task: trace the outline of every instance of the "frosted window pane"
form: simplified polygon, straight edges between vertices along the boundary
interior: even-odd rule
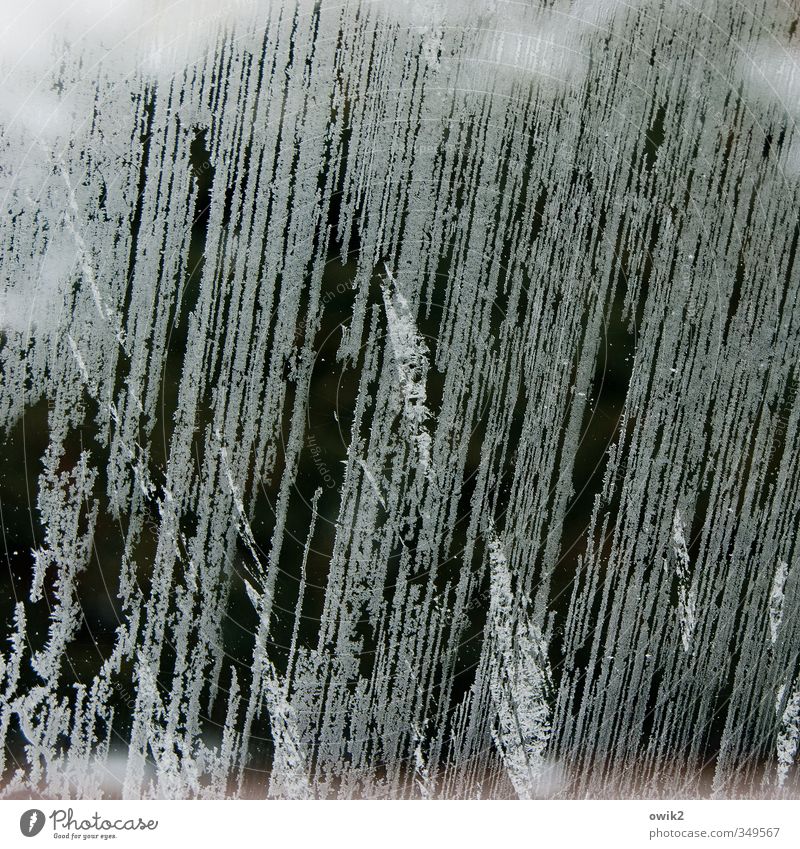
[[[796,796],[800,729],[798,296],[800,45],[792,3],[581,0],[134,2],[64,4],[35,0],[0,31],[0,427],[3,431],[0,504],[6,570],[0,593],[0,789],[5,796],[290,797]]]

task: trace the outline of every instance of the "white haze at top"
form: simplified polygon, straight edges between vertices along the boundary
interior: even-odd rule
[[[0,600],[4,645],[0,661],[0,787],[5,795],[211,797],[795,796],[800,719],[797,525],[800,512],[798,201],[800,172],[800,9],[778,0],[461,2],[119,2],[38,0],[13,8],[0,25],[0,426],[12,446],[46,415],[46,450],[24,460],[31,517],[3,522],[8,577]],[[0,505],[19,482],[0,477]]]

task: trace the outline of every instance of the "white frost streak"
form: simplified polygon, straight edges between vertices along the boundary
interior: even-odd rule
[[[489,639],[494,651],[491,663],[491,692],[497,712],[497,726],[493,733],[495,741],[515,790],[521,799],[535,798],[546,769],[545,753],[551,734],[551,711],[548,701],[551,679],[546,644],[538,628],[531,622],[527,613],[515,600],[511,588],[511,575],[503,546],[494,531],[490,531],[489,549],[491,598]]]
[[[777,765],[777,785],[783,788],[796,756],[800,739],[800,687],[796,687],[791,694],[781,715],[776,745]],[[776,711],[780,712],[780,707],[787,685],[785,683],[778,693],[776,704]]]
[[[777,641],[783,618],[783,612],[785,600],[784,590],[786,581],[788,574],[788,564],[784,561],[780,561],[776,569],[770,594],[769,603],[769,620],[771,641],[773,646]]]
[[[223,445],[219,450],[220,458],[229,490],[236,512],[236,519],[241,539],[245,544],[252,558],[253,565],[259,576],[263,576],[263,567],[257,549],[257,544],[249,521],[246,514],[243,501],[229,465],[227,449]],[[250,584],[246,582],[248,594],[252,594],[254,590]],[[220,438],[219,433],[216,438]]]
[[[696,617],[696,590],[691,584],[690,560],[685,535],[685,528],[679,511],[676,510],[673,522],[673,550],[676,560],[676,574],[678,582],[678,618],[680,623],[682,644],[685,652],[690,653],[692,649],[693,638],[697,622]]]
[[[389,337],[397,370],[399,386],[404,400],[404,418],[408,423],[420,466],[429,482],[436,481],[431,462],[431,437],[425,425],[431,414],[426,405],[426,380],[429,367],[427,348],[415,325],[408,302],[403,295],[397,282],[386,266],[385,271],[388,282],[383,284],[383,297],[387,318]]]
[[[285,693],[285,688],[280,682],[277,674],[270,661],[266,660],[263,674],[265,699],[269,713],[274,743],[274,754],[269,793],[273,797],[291,799],[311,799],[314,795],[308,779],[306,758],[298,727],[296,714]]]

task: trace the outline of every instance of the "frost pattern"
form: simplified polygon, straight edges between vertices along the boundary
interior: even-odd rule
[[[782,711],[782,700],[786,689],[785,685],[781,689],[776,707],[780,718],[780,726],[777,739],[777,783],[780,788],[785,784],[787,777],[795,759],[800,739],[800,688],[795,689],[790,695]]]
[[[0,790],[5,796],[126,797],[455,798],[797,795],[800,463],[799,355],[800,25],[793,5],[773,0],[688,4],[675,0],[437,0],[198,0],[59,3],[39,0],[18,11],[0,36],[0,241],[0,526],[7,565],[0,601]]]
[[[684,651],[691,652],[692,640],[696,625],[696,595],[691,583],[690,560],[685,535],[685,528],[680,513],[676,511],[673,523],[673,550],[676,561],[675,569],[678,583],[678,615],[681,631],[681,637]]]
[[[782,560],[776,569],[770,594],[769,617],[771,642],[775,644],[777,640],[783,618],[783,612],[785,597],[784,589],[788,573],[788,564]]]
[[[406,418],[417,453],[420,466],[428,479],[434,480],[431,464],[431,437],[424,424],[431,414],[426,406],[426,382],[429,365],[427,349],[415,326],[409,305],[387,267],[386,274],[388,282],[383,285],[383,299],[385,305],[389,339],[392,347],[392,355],[396,363],[399,385],[404,404],[403,414]]]
[[[546,644],[539,630],[514,600],[511,587],[511,575],[502,544],[493,534],[489,544],[491,594],[490,617],[492,632],[487,644],[493,648],[490,672],[490,688],[498,715],[497,727],[492,733],[517,795],[524,799],[535,798],[546,767],[545,754],[551,731],[551,711],[548,702],[550,687],[550,672]]]

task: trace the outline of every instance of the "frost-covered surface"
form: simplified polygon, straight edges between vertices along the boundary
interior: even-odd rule
[[[800,27],[795,6],[780,1],[554,0],[99,2],[33,0],[0,31],[0,429],[0,520],[6,568],[0,603],[0,787],[5,795],[217,797],[796,796],[799,713],[798,524],[800,513],[799,357]]]

